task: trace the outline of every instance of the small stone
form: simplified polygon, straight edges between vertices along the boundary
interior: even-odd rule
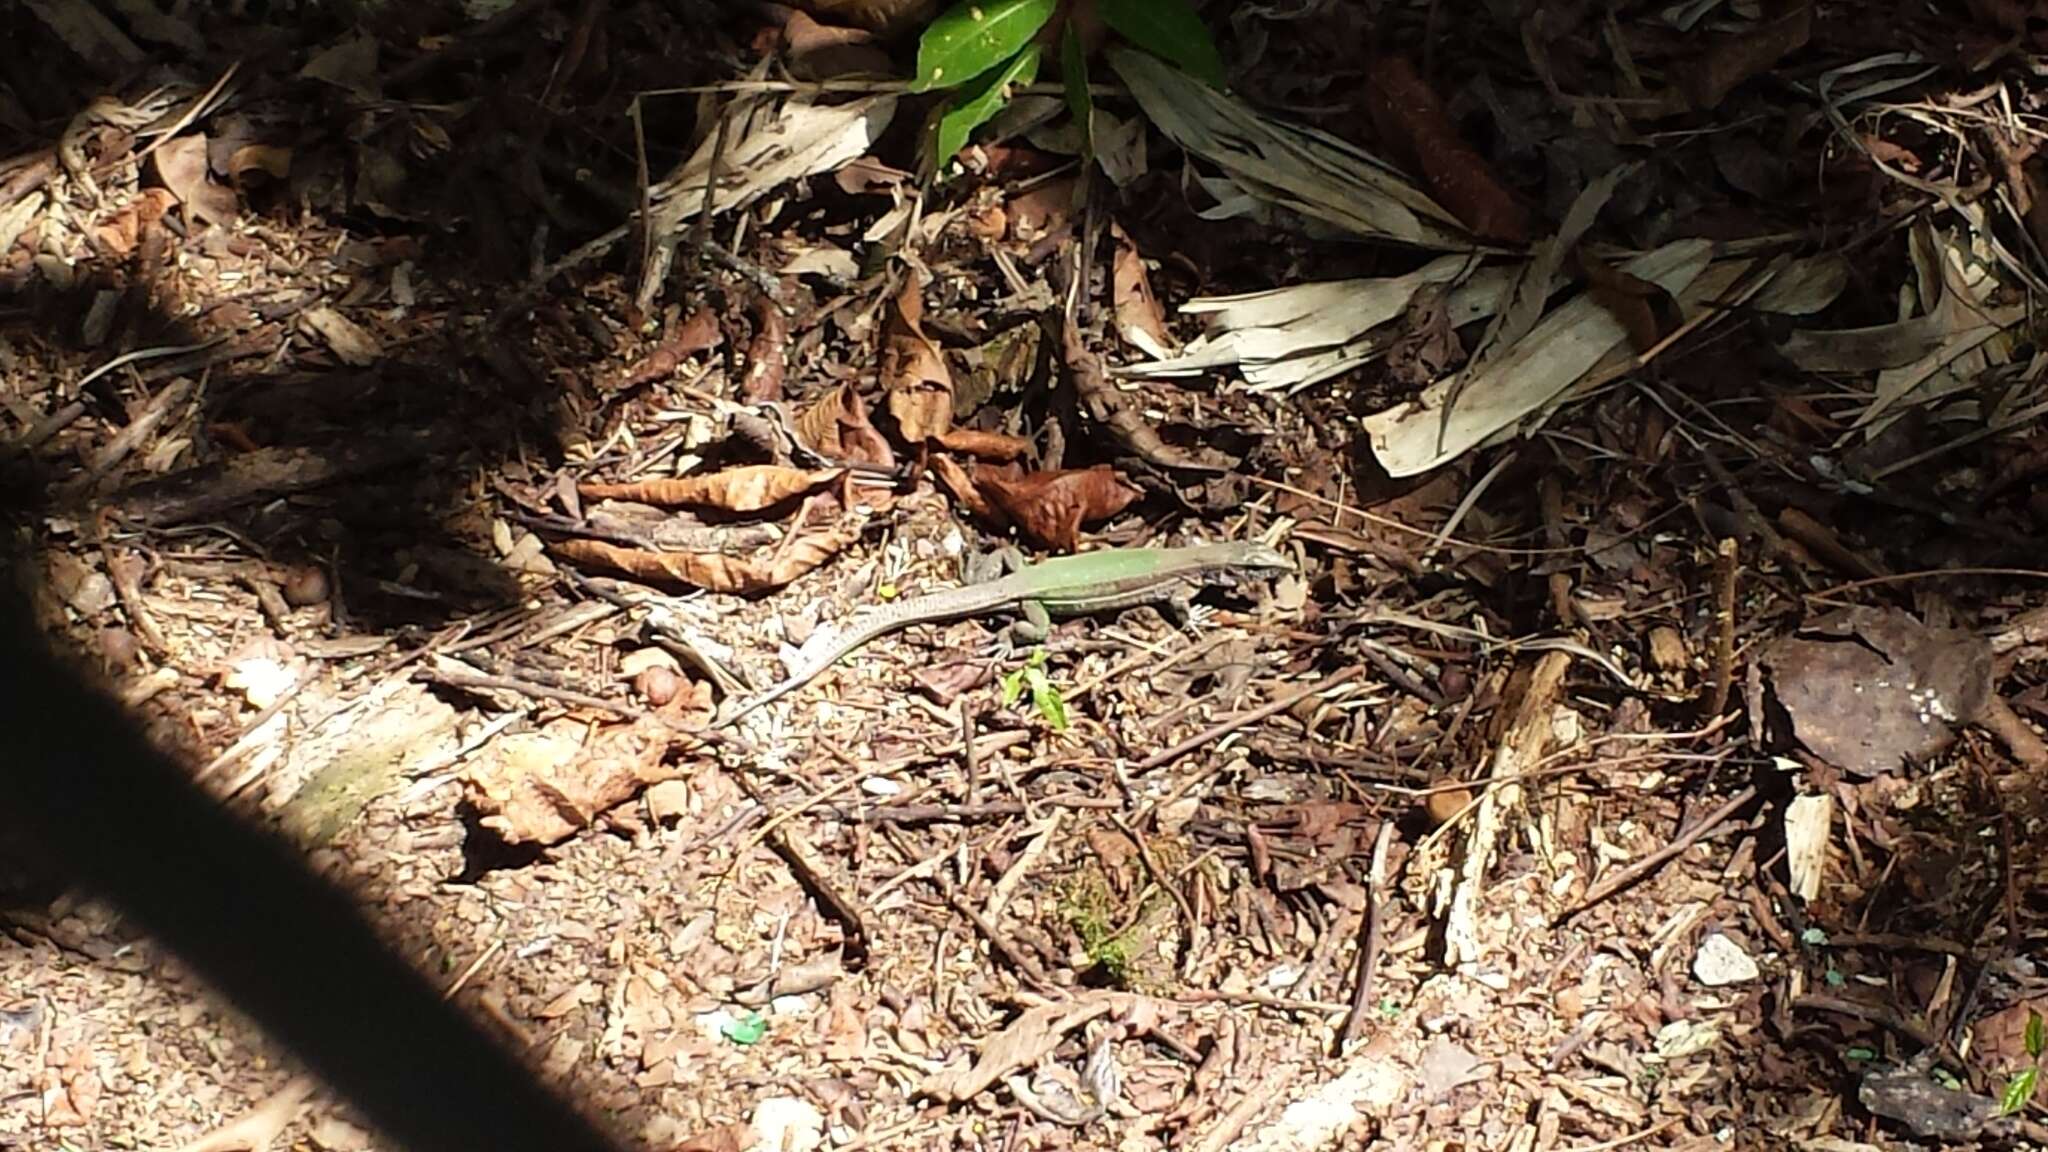
[[[649,668],[662,667],[674,671],[680,671],[680,665],[674,656],[662,648],[646,647],[625,652],[620,658],[620,671],[624,677],[633,678]]]
[[[1721,987],[1756,980],[1760,974],[1758,965],[1740,946],[1724,934],[1717,932],[1707,936],[1702,942],[1693,966],[1696,978],[1707,987]]]
[[[319,565],[305,564],[293,566],[286,574],[281,591],[285,602],[294,607],[306,607],[327,601],[329,594],[328,578],[325,571]]]
[[[664,667],[654,666],[645,669],[636,676],[634,681],[636,689],[652,706],[659,708],[669,704],[680,692],[683,685],[682,677],[672,670]]]
[[[823,1144],[825,1119],[822,1112],[808,1101],[794,1097],[772,1097],[762,1101],[756,1108],[751,1123],[758,1140],[756,1147],[777,1152],[813,1152]]]
[[[657,823],[665,824],[673,822],[688,814],[690,807],[690,789],[687,783],[681,780],[669,780],[655,783],[646,790],[645,797],[650,814]]]

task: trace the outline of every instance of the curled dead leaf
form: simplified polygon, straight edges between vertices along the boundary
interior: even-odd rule
[[[1006,529],[1009,524],[1007,516],[983,493],[966,467],[952,457],[940,455],[930,458],[929,466],[934,477],[945,490],[972,515],[997,529]]]
[[[711,507],[736,512],[757,512],[837,481],[846,474],[843,469],[802,470],[775,465],[748,465],[701,476],[666,478],[619,484],[597,483],[578,484],[577,491],[583,498],[623,500],[668,507],[679,506]]]
[[[990,472],[976,473],[975,482],[1026,536],[1051,551],[1070,552],[1077,546],[1081,526],[1107,519],[1121,512],[1142,494],[1121,478],[1113,468],[1105,465],[1083,470],[1067,470],[1031,473],[1011,479]]]
[[[1638,353],[1647,352],[1684,323],[1684,315],[1674,295],[1655,283],[1617,268],[1582,248],[1577,253],[1579,264],[1586,277],[1588,295],[1624,325],[1631,346]]]
[[[741,385],[741,394],[748,402],[759,403],[782,399],[788,336],[787,325],[781,309],[773,299],[762,293],[755,301],[755,330],[746,351],[745,373]]]
[[[699,308],[664,338],[660,344],[627,370],[616,386],[620,389],[633,388],[665,379],[673,374],[681,363],[690,356],[716,347],[723,342],[723,334],[716,317],[709,308]]]
[[[967,428],[955,428],[936,438],[937,445],[948,450],[980,459],[1002,462],[1019,460],[1030,452],[1031,444],[1027,439],[996,432]]]
[[[579,747],[567,732],[500,737],[487,755],[480,757],[464,778],[471,802],[481,815],[481,824],[512,844],[555,844],[588,826],[600,813],[634,796],[647,785],[678,777],[680,770],[665,759],[674,737],[664,724],[649,717],[600,729]],[[709,703],[708,686],[698,685],[705,699]]]
[[[235,219],[239,210],[239,200],[232,188],[213,183],[208,175],[207,142],[203,135],[186,135],[163,142],[151,156],[156,175],[184,206],[189,217],[195,220],[226,225]]]
[[[886,393],[889,412],[897,422],[905,439],[915,443],[944,434],[951,426],[953,413],[953,379],[939,346],[921,331],[923,278],[913,271],[887,310],[882,339],[881,380]]]
[[[866,464],[893,470],[896,464],[894,453],[887,439],[871,423],[864,403],[852,384],[843,384],[797,415],[792,422],[794,432],[807,448],[825,458],[855,464]]]
[[[229,158],[226,171],[230,178],[238,184],[245,182],[250,175],[258,173],[275,180],[288,179],[291,170],[292,152],[290,148],[264,144],[249,144],[235,150]]]
[[[1693,110],[1707,110],[1716,107],[1739,84],[1770,69],[1781,58],[1804,47],[1811,36],[1812,6],[1802,2],[1745,32],[1718,40],[1696,61],[1673,65],[1671,75]]]
[[[1155,359],[1164,359],[1176,353],[1178,347],[1166,327],[1162,309],[1152,290],[1143,260],[1134,242],[1119,225],[1112,223],[1111,231],[1115,247],[1112,274],[1112,293],[1115,323],[1119,334],[1127,343]]]
[[[671,582],[718,592],[749,594],[783,587],[818,567],[859,538],[862,529],[859,521],[844,517],[839,522],[816,528],[800,529],[779,544],[749,558],[712,553],[664,553],[631,548],[593,540],[565,540],[553,546],[556,553],[567,561],[603,566],[649,582]]]

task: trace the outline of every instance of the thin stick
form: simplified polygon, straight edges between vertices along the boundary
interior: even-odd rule
[[[1575,905],[1553,918],[1553,925],[1560,924],[1628,887],[1688,850],[1706,834],[1729,819],[1736,812],[1755,798],[1758,789],[1753,784],[1736,793],[1719,808],[1678,835],[1673,842],[1607,878]]]
[[[1737,541],[1731,537],[1718,542],[1715,577],[1717,588],[1716,623],[1717,627],[1710,694],[1705,716],[1710,720],[1721,715],[1727,706],[1731,688],[1735,646],[1735,619],[1739,570]]]
[[[1304,699],[1357,679],[1365,670],[1365,665],[1356,665],[1330,677],[1286,694],[1256,709],[1227,718],[1191,737],[1152,755],[1132,767],[1134,773],[1143,773],[1156,769],[1227,735],[1285,710]]]
[[[1377,969],[1384,943],[1383,939],[1385,867],[1394,821],[1382,821],[1376,840],[1369,872],[1357,975],[1349,1014],[1335,1053],[1340,1056],[1351,1047],[1361,1030],[1372,999]]]

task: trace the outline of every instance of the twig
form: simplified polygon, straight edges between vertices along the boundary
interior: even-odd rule
[[[1357,679],[1365,670],[1363,665],[1356,665],[1330,677],[1288,693],[1256,709],[1227,718],[1194,735],[1151,756],[1133,766],[1132,771],[1139,774],[1154,770],[1231,733],[1286,710],[1302,700]]]
[[[1371,1003],[1376,974],[1383,946],[1383,930],[1385,895],[1385,867],[1394,821],[1382,821],[1375,843],[1369,871],[1358,966],[1350,1012],[1336,1049],[1337,1056],[1347,1052],[1359,1035]]]
[[[1718,541],[1715,570],[1716,590],[1716,635],[1709,697],[1705,715],[1710,720],[1721,715],[1727,706],[1731,689],[1735,643],[1735,619],[1739,570],[1738,543],[1733,537]]]
[[[1653,872],[1667,862],[1688,850],[1710,831],[1725,822],[1757,795],[1757,788],[1753,784],[1742,789],[1709,815],[1677,835],[1671,843],[1608,877],[1576,904],[1553,918],[1553,926],[1561,924],[1589,908],[1602,902]]]

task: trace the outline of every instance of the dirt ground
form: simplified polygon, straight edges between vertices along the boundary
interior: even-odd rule
[[[2048,284],[2043,37],[2024,5],[1205,5],[1229,96],[1131,61],[1113,4],[1060,6],[1097,56],[1088,155],[1050,66],[938,176],[919,167],[938,96],[903,91],[931,7],[853,32],[892,5],[523,0],[508,7],[151,5],[46,1],[1,8],[0,449],[19,579],[45,628],[225,805],[287,838],[452,1000],[633,1149],[1806,1149],[2040,1147],[2048,952],[2048,510],[2043,358],[2030,310]],[[0,866],[0,1149],[392,1149],[396,1147],[123,915],[25,858]],[[893,630],[730,728],[705,727],[866,612],[960,584],[964,562],[1009,543],[1037,556],[1225,540],[1270,543],[1292,567],[1062,621],[1041,645],[1009,638],[1000,612]]]

